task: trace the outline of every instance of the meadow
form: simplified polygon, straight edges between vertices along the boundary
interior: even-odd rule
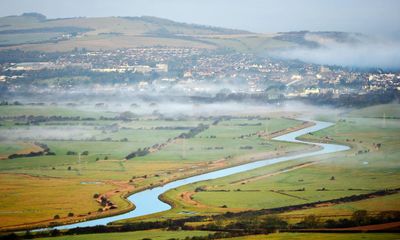
[[[339,143],[353,147],[349,151],[302,159],[294,160],[214,180],[196,183],[171,190],[162,197],[176,207],[162,215],[168,218],[179,218],[183,216],[211,214],[249,210],[268,209],[335,199],[374,192],[387,189],[398,189],[400,180],[400,166],[398,160],[400,155],[398,137],[400,133],[400,121],[395,118],[378,118],[386,111],[386,117],[396,113],[398,105],[393,104],[380,108],[374,107],[347,113],[339,117],[334,126],[302,137],[309,141]],[[356,210],[367,210],[370,214],[375,215],[383,211],[399,211],[399,194],[395,194],[357,201],[337,204],[327,204],[314,208],[285,212],[279,215],[290,222],[298,222],[308,215],[316,215],[322,220],[343,217],[350,217]],[[147,218],[154,220],[161,216],[156,214]]]
[[[71,236],[64,236],[53,238],[55,237],[49,238],[41,238],[39,239],[46,240],[52,239],[57,240],[99,240],[106,240],[129,239],[146,239],[157,240],[180,239],[184,239],[188,237],[203,236],[207,236],[214,232],[204,231],[177,231],[155,230],[148,230],[146,231],[140,231],[120,233],[95,234],[91,234]]]
[[[398,239],[398,234],[382,233],[338,233],[280,233],[275,233],[277,234],[261,235],[247,236],[243,237],[231,238],[233,240],[259,240],[263,239],[274,240],[279,240],[283,239],[288,240],[313,239],[316,240],[345,240],[349,239],[356,240],[385,240]]]
[[[0,124],[1,151],[0,172],[0,183],[5,187],[1,189],[0,207],[1,229],[23,228],[29,226],[42,226],[64,222],[72,222],[80,219],[95,218],[128,210],[134,207],[124,199],[125,195],[148,187],[164,184],[172,180],[234,165],[290,152],[307,150],[309,146],[271,141],[271,135],[282,130],[300,126],[303,122],[282,117],[278,115],[273,117],[262,117],[234,116],[216,121],[210,118],[187,117],[183,119],[164,119],[149,115],[140,116],[130,120],[119,120],[120,112],[101,109],[65,106],[0,106],[1,119]],[[103,207],[94,199],[95,194],[107,196],[118,208],[103,211]],[[210,126],[191,138],[180,138],[179,136],[201,124]],[[44,154],[36,156],[21,156],[14,158],[7,158],[13,154],[25,154],[42,150],[39,144],[47,146],[51,154]],[[124,159],[129,153],[146,148],[150,149],[147,154],[129,159]],[[31,123],[31,119],[42,119]]]
[[[160,46],[169,47],[182,47],[212,49],[221,48],[227,48],[242,52],[259,53],[263,54],[268,50],[295,46],[294,43],[272,38],[277,34],[257,34],[244,31],[179,23],[164,19],[149,17],[135,17],[131,18],[121,17],[53,19],[49,21],[44,21],[34,16],[24,15],[22,16],[12,16],[0,18],[0,23],[3,31],[0,35],[0,49],[14,49],[43,51],[48,52],[71,51],[77,48],[84,48],[90,50],[109,50],[123,48],[148,47]]]
[[[339,234],[327,233],[272,233],[274,234],[262,235],[253,235],[240,237],[228,238],[234,240],[262,240],[266,239],[277,240],[297,240],[304,239],[327,240],[346,240],[350,239],[359,240],[390,240],[398,239],[398,234],[384,233],[343,233]],[[95,234],[56,237],[50,238],[39,238],[45,240],[53,239],[58,240],[79,240],[83,239],[92,240],[101,240],[105,239],[109,240],[120,239],[146,239],[157,240],[180,239],[185,239],[186,237],[205,236],[213,232],[201,231],[173,231],[153,230],[148,231],[141,231],[121,233]]]

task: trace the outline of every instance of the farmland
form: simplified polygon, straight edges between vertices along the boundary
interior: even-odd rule
[[[205,1],[163,0],[141,1],[111,0],[85,1],[20,1],[2,0],[0,20],[0,240],[42,239],[47,240],[106,240],[110,239],[167,240],[258,239],[400,240],[400,32],[399,17],[400,1],[368,1],[363,4],[313,1],[312,7],[299,1]]]
[[[150,230],[148,231],[141,231],[121,233],[101,234],[89,234],[85,235],[69,236],[53,238],[42,238],[43,240],[48,239],[64,240],[68,239],[85,240],[107,240],[122,239],[120,238],[127,239],[143,239],[162,240],[166,240],[174,238],[175,239],[183,239],[187,237],[202,236],[206,236],[212,233],[207,231],[176,231],[154,230]]]
[[[224,47],[244,52],[253,52],[293,46],[296,45],[286,41],[275,39],[273,34],[257,34],[244,31],[180,23],[164,19],[152,17],[113,17],[91,18],[54,19],[48,20],[43,16],[34,14],[25,14],[20,16],[11,16],[0,18],[1,29],[0,34],[0,49],[10,49],[33,50],[50,52],[63,51],[71,51],[77,48],[83,48],[93,50],[107,50],[123,48],[163,46],[170,47],[182,47],[212,49]]]
[[[90,218],[95,218],[125,211],[134,207],[124,199],[124,195],[149,187],[166,183],[172,180],[242,163],[298,151],[310,150],[309,146],[272,141],[271,136],[283,130],[301,126],[302,122],[286,118],[281,113],[271,116],[231,116],[218,119],[212,118],[186,117],[182,119],[167,119],[149,115],[134,116],[131,120],[120,117],[130,114],[107,110],[66,106],[46,106],[0,106],[1,124],[0,129],[2,156],[0,171],[0,179],[2,186],[0,204],[1,225],[2,229],[24,228],[28,226],[41,226]],[[95,194],[105,196],[117,208],[105,209],[96,201]],[[186,138],[178,137],[192,129],[200,125],[209,126],[192,137]],[[125,159],[131,152],[146,152],[129,159]]]
[[[398,239],[398,234],[379,233],[357,234],[352,234],[322,233],[283,233],[278,233],[280,234],[261,235],[247,236],[243,237],[231,238],[233,240],[256,240],[267,239],[276,240],[280,239],[295,240],[305,239],[326,240],[341,240],[352,239],[356,240],[360,239],[367,240],[383,240]]]
[[[0,130],[3,158],[1,162],[0,183],[6,187],[1,190],[0,209],[3,230],[23,229],[29,227],[38,227],[103,217],[127,211],[136,207],[125,199],[127,195],[144,189],[166,184],[171,181],[227,167],[277,156],[315,150],[311,145],[290,143],[270,140],[275,136],[304,127],[305,122],[289,118],[293,113],[271,113],[262,115],[202,116],[187,116],[173,119],[151,114],[135,114],[87,107],[53,106],[36,106],[29,113],[33,116],[23,115],[28,106],[3,106]],[[316,115],[318,119],[336,121],[334,126],[300,137],[308,141],[337,143],[350,146],[350,150],[343,152],[287,161],[222,178],[190,184],[167,191],[161,198],[174,206],[168,211],[115,222],[114,227],[164,220],[175,221],[196,216],[202,217],[197,221],[190,221],[181,225],[192,232],[150,230],[121,233],[103,233],[89,236],[95,239],[146,236],[156,239],[208,235],[207,228],[210,224],[224,232],[236,223],[246,224],[249,215],[262,224],[269,216],[268,209],[275,210],[273,215],[294,226],[300,226],[308,216],[316,216],[316,226],[322,226],[328,220],[352,219],[355,212],[366,210],[371,217],[379,217],[382,212],[398,212],[399,186],[397,137],[400,133],[400,126],[396,114],[397,104],[391,104],[376,108],[368,108],[345,112],[340,115]],[[283,233],[267,235],[271,238],[299,239],[309,236],[315,238],[345,239],[346,234],[308,233]],[[357,238],[390,238],[394,236],[389,234],[356,234]],[[314,203],[311,207],[280,211],[275,209]],[[35,156],[25,156],[31,150],[45,153]],[[391,194],[374,195],[378,191],[394,190]],[[263,236],[256,235],[236,239],[257,239]],[[99,196],[104,196],[109,203],[102,205]],[[355,201],[352,196],[372,195]],[[86,238],[86,234],[71,238]],[[339,202],[335,199],[347,199]]]
[[[400,180],[398,169],[399,147],[398,138],[400,131],[400,124],[398,119],[391,119],[360,117],[353,117],[361,113],[374,116],[378,108],[369,108],[348,113],[337,119],[336,125],[318,132],[302,136],[309,141],[336,142],[353,147],[350,151],[286,162],[219,179],[191,184],[170,191],[163,195],[165,199],[173,204],[176,208],[162,215],[171,218],[179,218],[186,214],[211,214],[227,212],[239,212],[247,210],[270,209],[293,205],[299,205],[312,202],[325,201],[329,202],[313,208],[284,212],[279,215],[290,222],[295,223],[301,221],[305,216],[316,215],[321,220],[349,217],[357,210],[366,210],[372,215],[376,215],[383,211],[399,211],[399,194],[371,198],[363,200],[334,204],[328,200],[365,194],[384,189],[398,189]],[[381,108],[386,110],[397,109],[399,105],[388,105]],[[160,216],[155,214],[151,219],[156,219]],[[394,112],[387,112],[388,116]]]
[[[269,239],[276,240],[281,239],[296,240],[300,239],[343,240],[351,239],[358,240],[385,240],[398,239],[398,234],[382,233],[376,233],[350,234],[314,233],[275,233],[277,234],[261,235],[257,235],[241,237],[228,238],[234,240],[256,240]],[[192,237],[195,236],[205,236],[212,232],[200,231],[169,231],[152,230],[148,231],[142,231],[123,233],[99,234],[82,235],[51,238],[41,238],[44,240],[52,239],[59,240],[63,240],[70,239],[75,240],[86,239],[90,240],[117,239],[125,238],[134,239],[141,239],[148,238],[154,240],[165,240],[173,238],[179,239],[183,239],[188,236]]]

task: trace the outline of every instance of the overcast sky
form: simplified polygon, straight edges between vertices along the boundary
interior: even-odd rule
[[[0,0],[0,16],[18,15],[24,12],[39,12],[51,18],[85,16],[89,17],[110,16],[155,16],[183,22],[242,29],[257,32],[270,32],[299,30],[328,31],[348,31],[370,33],[400,33],[400,0],[151,0]]]

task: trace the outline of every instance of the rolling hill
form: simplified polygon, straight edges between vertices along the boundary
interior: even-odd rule
[[[74,18],[47,19],[44,15],[37,13],[26,13],[16,16],[0,17],[0,50],[11,49],[20,49],[26,51],[36,50],[41,51],[70,51],[77,48],[84,48],[90,50],[103,50],[123,48],[146,47],[162,46],[167,47],[184,47],[214,49],[219,48],[228,48],[243,52],[251,52],[264,53],[271,50],[300,46],[317,47],[318,43],[306,38],[309,32],[297,32],[270,34],[251,33],[247,31],[200,25],[181,23],[165,19],[147,16],[137,17],[106,17],[88,18],[84,17]],[[348,33],[339,33],[321,32],[312,34],[327,38],[340,39],[348,39]]]

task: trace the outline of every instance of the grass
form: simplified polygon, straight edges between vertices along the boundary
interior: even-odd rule
[[[345,121],[340,121],[334,126],[303,137],[303,138],[314,141],[326,141],[326,136],[335,141],[352,146],[353,150],[334,154],[296,160],[274,166],[270,166],[214,180],[184,186],[166,193],[165,197],[177,205],[177,209],[166,216],[175,217],[183,209],[198,213],[202,213],[233,211],[241,211],[245,209],[257,209],[278,207],[332,199],[348,196],[362,194],[388,188],[398,188],[400,180],[400,166],[398,161],[400,145],[398,138],[400,134],[400,121],[395,119],[387,119],[383,124],[382,119],[366,118],[346,118]],[[373,212],[387,210],[400,210],[397,202],[398,194],[351,203],[341,204],[323,208],[318,208],[284,213],[285,217],[308,214],[329,215],[351,215],[355,210],[364,209]],[[283,173],[271,176],[267,175],[293,165],[316,161],[315,163]],[[198,204],[184,202],[180,196],[186,192],[193,192],[191,198]],[[207,191],[195,192],[196,187],[206,187]],[[373,143],[381,143],[382,147],[378,150]],[[224,204],[228,208],[221,208]],[[303,188],[305,191],[296,191]]]
[[[9,142],[5,141],[0,143],[0,158],[7,158],[9,154],[24,152],[28,152],[32,151],[39,150],[39,148],[32,144],[25,143],[21,142],[18,143],[14,142]]]
[[[389,104],[377,105],[353,111],[352,112],[348,114],[348,116],[353,117],[357,117],[378,118],[400,118],[400,104],[396,103],[392,103],[394,104]]]
[[[3,45],[15,45],[33,43],[37,43],[49,41],[62,36],[62,33],[30,33],[28,34],[14,34],[0,35],[0,46]]]
[[[62,217],[59,221],[71,221],[77,218],[66,218],[69,211],[86,218],[90,210],[92,217],[100,206],[93,198],[94,193],[108,194],[111,200],[118,205],[118,209],[106,214],[126,209],[131,206],[120,197],[126,193],[186,176],[197,174],[212,169],[224,167],[244,161],[254,160],[251,155],[275,152],[276,147],[280,152],[303,148],[303,145],[276,143],[257,136],[238,138],[242,136],[262,131],[272,132],[298,125],[299,121],[281,118],[272,118],[268,120],[237,118],[227,121],[222,121],[217,125],[211,125],[209,129],[190,139],[172,141],[164,148],[146,156],[124,161],[122,160],[127,154],[140,148],[148,147],[175,137],[200,123],[209,124],[211,122],[197,119],[170,121],[145,118],[128,122],[114,120],[74,121],[56,121],[46,122],[33,126],[17,126],[11,117],[0,125],[0,135],[9,140],[0,142],[0,154],[6,156],[15,152],[22,151],[34,141],[46,144],[55,155],[9,159],[3,159],[0,163],[0,184],[5,187],[0,190],[2,196],[1,203],[0,218],[5,220],[0,227],[11,226],[23,226],[37,221],[47,225],[57,213]],[[119,113],[100,110],[85,111],[85,107],[74,108],[59,106],[0,106],[0,112],[6,116],[15,116],[28,115],[93,117],[97,119],[103,115],[113,116]],[[81,152],[88,151],[88,156],[66,155],[67,151]],[[157,129],[161,127],[185,127],[181,130],[165,129]],[[213,163],[229,155],[233,157],[221,163]],[[252,146],[253,150],[240,149],[241,146]],[[120,142],[122,138],[127,138],[127,142]],[[97,184],[81,184],[87,182]],[[22,136],[25,140],[17,139]],[[220,146],[224,149],[215,149]]]
[[[33,106],[23,105],[21,106],[9,105],[7,106],[0,106],[0,116],[10,116],[10,117],[23,115],[30,116],[30,115],[35,116],[57,116],[74,117],[79,116],[83,118],[86,117],[100,117],[101,115],[105,116],[110,117],[114,115],[106,112],[92,111],[89,109],[79,109],[78,107],[74,108],[61,106]]]
[[[50,133],[53,128],[72,133],[74,128],[80,130],[70,139],[51,140],[39,138],[40,142],[46,143],[56,155],[0,161],[0,172],[1,193],[0,206],[1,229],[7,226],[24,226],[37,222],[48,224],[56,214],[61,216],[60,222],[71,221],[76,218],[67,217],[69,211],[86,219],[89,210],[94,217],[99,206],[93,199],[93,193],[105,193],[120,207],[115,211],[127,209],[130,205],[120,197],[128,191],[142,189],[153,184],[161,184],[169,180],[196,174],[216,166],[224,167],[251,160],[264,154],[305,149],[303,145],[282,143],[252,134],[258,132],[273,132],[298,125],[298,121],[282,118],[273,118],[266,120],[235,118],[220,122],[190,139],[173,141],[159,151],[127,161],[120,161],[127,153],[138,148],[162,142],[188,130],[158,130],[157,127],[193,127],[201,123],[210,124],[210,121],[191,120],[169,121],[143,119],[129,122],[96,120],[90,122],[80,121],[50,122],[30,127],[29,131]],[[174,219],[196,215],[212,215],[231,211],[256,210],[331,199],[350,195],[366,193],[386,188],[397,188],[400,181],[398,160],[400,127],[399,120],[362,117],[356,117],[350,113],[333,127],[302,137],[311,141],[333,141],[352,146],[352,150],[345,152],[289,161],[219,179],[187,185],[167,192],[164,198],[174,202],[174,208],[166,212],[118,222],[147,221],[165,219]],[[280,214],[291,223],[301,220],[305,215],[316,214],[324,219],[350,215],[356,210],[365,209],[372,213],[387,210],[398,210],[399,194],[359,201]],[[155,230],[126,233],[99,234],[61,237],[57,239],[81,238],[86,239],[115,239],[125,238],[140,239],[147,237],[154,239],[185,238],[198,232],[168,231]],[[282,233],[267,235],[272,239],[302,239],[306,238],[321,239],[395,239],[389,234],[357,234]],[[36,111],[26,110],[30,113],[55,115],[80,116],[80,109],[55,107],[45,111],[45,107],[38,107]],[[11,135],[13,131],[26,130],[26,126],[15,126],[11,120],[0,127],[0,134]],[[20,146],[12,146],[15,141],[8,141],[0,147],[2,155],[22,150]],[[4,113],[16,116],[24,113],[23,108],[8,106]],[[76,156],[65,155],[68,150],[79,152],[89,150],[89,156],[82,156],[80,163]],[[93,136],[98,140],[110,137],[113,141],[88,141],[86,136]],[[88,112],[83,113],[89,117],[99,117],[103,112]],[[118,131],[101,130],[113,124],[118,124]],[[266,236],[249,236],[241,239],[262,239]],[[363,111],[375,115],[377,108]],[[382,143],[381,149],[377,149],[373,143]],[[201,192],[194,192],[197,187],[206,188]],[[109,156],[109,160],[96,161],[96,157],[102,159]],[[241,149],[240,146],[251,146],[253,149]],[[115,141],[127,137],[129,142]],[[190,201],[183,197],[188,194]],[[222,165],[213,165],[216,161]],[[327,191],[316,191],[323,188]]]
[[[274,233],[276,234],[263,235],[243,236],[245,237],[230,238],[233,240],[259,240],[263,239],[274,240],[282,239],[289,240],[301,240],[305,239],[322,240],[346,240],[350,239],[355,240],[382,240],[399,239],[399,235],[394,233]]]
[[[368,199],[355,202],[345,203],[313,209],[308,209],[288,212],[280,215],[283,217],[288,218],[295,218],[301,220],[305,216],[313,214],[321,217],[322,218],[334,218],[347,217],[352,215],[352,213],[358,210],[365,210],[367,209],[370,214],[376,214],[382,211],[399,211],[398,203],[400,200],[400,194],[395,194],[376,198]]]
[[[95,213],[99,207],[98,203],[93,200],[93,193],[104,192],[115,187],[108,184],[81,184],[80,181],[67,179],[53,178],[37,178],[25,175],[5,174],[0,174],[0,181],[2,186],[0,202],[0,219],[1,217],[0,227],[2,227],[39,222],[45,220],[52,220],[56,214],[65,219],[70,212],[77,214],[86,214],[90,211]]]
[[[293,44],[282,40],[272,39],[273,35],[248,33],[240,31],[203,27],[173,22],[168,20],[145,18],[127,18],[115,17],[60,19],[40,22],[31,17],[15,16],[17,17],[6,17],[0,18],[0,25],[6,25],[3,30],[60,27],[69,27],[73,26],[83,28],[88,28],[90,30],[70,39],[59,41],[55,43],[39,43],[42,41],[47,41],[57,36],[62,36],[62,32],[55,33],[3,34],[1,37],[3,44],[11,44],[16,46],[6,47],[0,49],[18,48],[22,50],[55,51],[70,51],[76,48],[85,48],[89,50],[107,50],[119,48],[147,47],[154,46],[181,47],[204,48],[208,49],[217,47],[234,49],[242,52],[263,53],[271,49],[292,47]],[[157,34],[161,29],[165,29],[169,34]]]
[[[264,54],[268,51],[275,49],[293,47],[294,44],[284,41],[273,39],[271,35],[257,35],[252,35],[246,36],[218,37],[214,37],[202,38],[205,40],[213,43],[219,45],[217,46],[233,49],[240,52],[260,54]]]
[[[262,120],[263,121],[237,119],[228,121],[224,121],[216,126],[211,126],[205,131],[192,138],[179,141],[179,144],[172,144],[168,146],[160,151],[142,158],[148,160],[158,160],[162,159],[178,161],[180,160],[195,161],[209,161],[222,159],[230,156],[235,157],[252,153],[267,152],[273,151],[277,148],[284,149],[291,149],[301,145],[274,142],[255,136],[240,138],[242,136],[262,131],[266,131],[270,133],[282,129],[288,128],[300,123],[294,120],[279,118],[280,119]],[[252,149],[242,149],[246,146],[250,146]],[[239,124],[250,124],[247,126],[242,126]]]
[[[202,236],[206,236],[213,233],[208,231],[176,231],[154,230],[149,230],[145,231],[141,231],[118,233],[92,234],[79,235],[71,236],[66,236],[47,238],[39,238],[45,240],[85,240],[108,240],[131,239],[136,239],[138,240],[143,239],[162,240],[166,240],[174,238],[175,239],[184,239],[187,237]]]

